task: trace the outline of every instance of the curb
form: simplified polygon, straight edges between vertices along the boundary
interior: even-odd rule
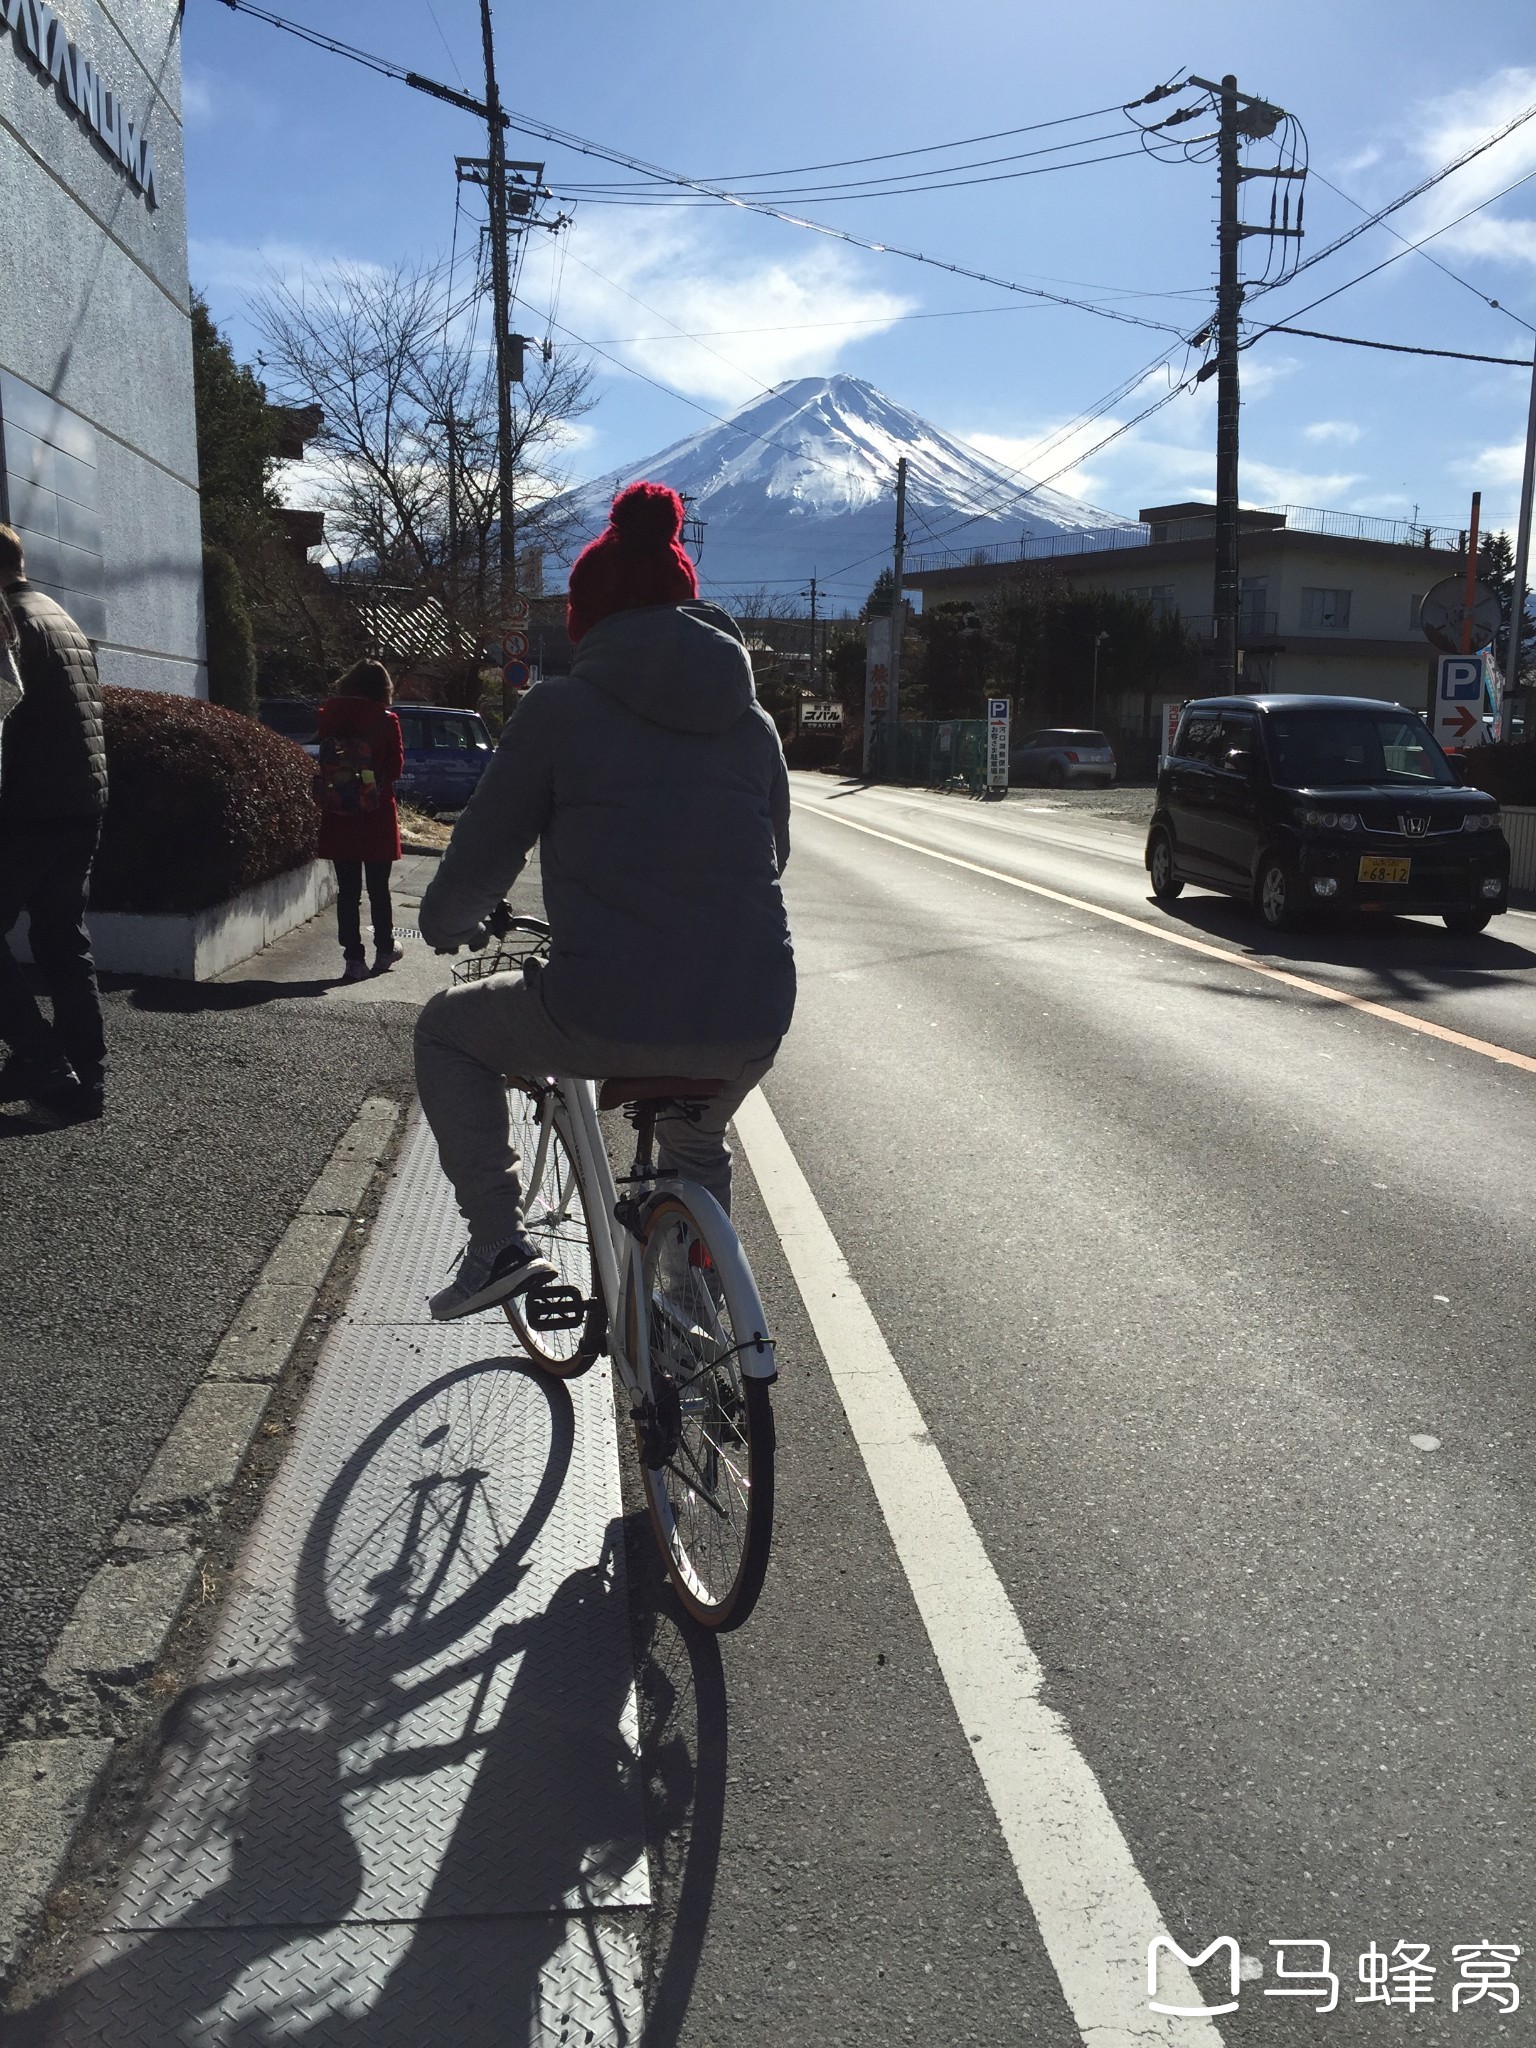
[[[146,1686],[201,1571],[204,1546],[231,1498],[236,1478],[339,1250],[351,1231],[365,1227],[354,1217],[396,1135],[402,1112],[395,1101],[368,1098],[311,1187],[244,1301],[152,1464],[114,1535],[107,1559],[88,1581],[52,1650],[12,1740],[0,1748],[0,1989],[12,1980],[121,1745],[143,1723]]]
[[[444,847],[402,838],[402,854],[420,855],[439,859],[447,849]]]

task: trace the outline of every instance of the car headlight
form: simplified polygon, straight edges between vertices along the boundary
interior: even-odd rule
[[[1347,811],[1308,809],[1300,814],[1301,822],[1306,829],[1330,831],[1335,830],[1349,832],[1360,828],[1361,822],[1357,814]]]
[[[1498,811],[1489,812],[1477,811],[1465,815],[1462,822],[1464,832],[1481,832],[1499,829],[1500,815]]]

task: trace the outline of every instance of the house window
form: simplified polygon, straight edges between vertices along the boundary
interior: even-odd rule
[[[1351,592],[1346,589],[1302,588],[1302,630],[1323,630],[1346,631],[1349,625]]]
[[[1268,608],[1267,602],[1268,590],[1267,577],[1245,577],[1240,579],[1239,602],[1239,619],[1245,623],[1252,623],[1263,618]]]
[[[1133,587],[1127,590],[1124,594],[1134,601],[1149,606],[1155,619],[1163,619],[1178,610],[1175,587],[1170,585]]]

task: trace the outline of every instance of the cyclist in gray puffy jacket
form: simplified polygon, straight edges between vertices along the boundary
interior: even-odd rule
[[[570,675],[535,686],[514,715],[419,907],[422,937],[443,951],[476,942],[537,841],[551,941],[548,964],[447,989],[426,1004],[416,1030],[417,1088],[470,1234],[453,1279],[430,1304],[440,1321],[473,1313],[556,1276],[524,1235],[519,1164],[509,1141],[504,1076],[561,1072],[598,1078],[664,1074],[726,1081],[698,1123],[667,1116],[657,1122],[661,1164],[686,1172],[730,1207],[730,1159],[724,1128],[740,1102],[768,1069],[793,1014],[795,970],[779,877],[788,858],[788,782],[776,727],[755,699],[749,655],[729,614],[697,599],[696,577],[680,542],[682,503],[666,486],[637,483],[615,499],[610,524],[571,569],[569,625],[578,653]]]

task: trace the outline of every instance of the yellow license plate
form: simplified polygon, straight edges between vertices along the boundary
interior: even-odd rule
[[[1406,884],[1409,879],[1411,862],[1408,858],[1366,855],[1360,858],[1358,876],[1360,883]]]

